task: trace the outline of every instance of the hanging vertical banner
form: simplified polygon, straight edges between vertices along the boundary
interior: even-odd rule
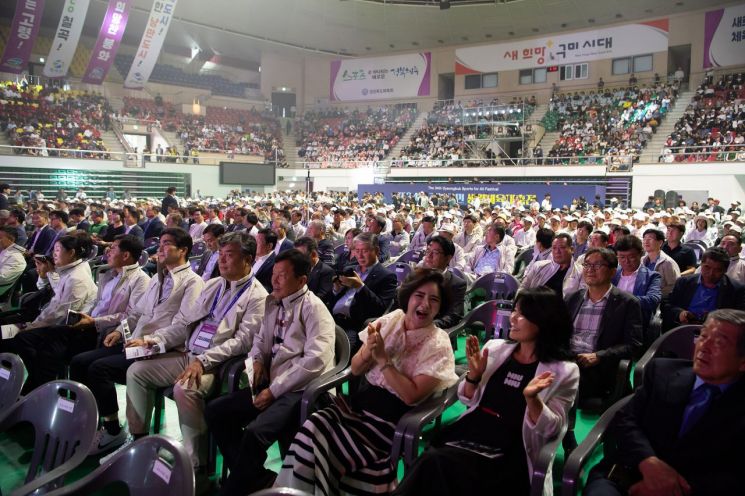
[[[124,83],[125,88],[141,89],[148,80],[156,63],[167,33],[176,6],[177,0],[154,1],[146,27],[136,54]]]
[[[704,39],[704,51],[703,68],[734,66],[745,64],[745,4],[741,4],[707,12],[705,16]]]
[[[20,73],[26,68],[32,49],[40,28],[41,18],[44,8],[44,0],[17,0],[15,13],[2,59],[0,61],[0,71],[15,73]]]
[[[113,63],[128,21],[128,16],[132,0],[110,0],[107,11],[102,24],[101,29],[83,78],[83,82],[93,84],[102,84]]]
[[[51,48],[42,73],[48,77],[62,77],[66,76],[76,51],[89,5],[90,0],[66,0],[62,12]]]

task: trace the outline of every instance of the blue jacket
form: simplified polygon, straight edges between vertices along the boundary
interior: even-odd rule
[[[662,281],[661,274],[654,271],[649,271],[643,264],[639,267],[632,294],[637,297],[640,303],[642,314],[642,323],[645,329],[650,322],[661,302],[662,298],[661,285]],[[620,265],[612,281],[613,286],[618,286],[622,272]]]

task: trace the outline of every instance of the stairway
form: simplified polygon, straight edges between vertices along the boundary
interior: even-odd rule
[[[107,150],[113,154],[111,159],[117,160],[121,160],[125,151],[124,147],[117,137],[113,131],[107,131],[101,133],[101,137],[104,144]]]
[[[0,132],[0,145],[2,145],[0,148],[0,155],[12,155],[13,153],[11,149],[6,146],[12,146],[12,144],[5,133]]]
[[[689,90],[680,93],[678,98],[663,120],[655,133],[642,152],[640,159],[640,164],[656,164],[664,144],[670,134],[673,130],[675,125],[682,116],[695,94],[695,90]]]
[[[121,113],[122,110],[124,106],[124,101],[122,97],[116,96],[108,96],[107,99],[113,110],[119,113]]]
[[[284,154],[285,152],[285,158],[289,168],[295,168],[297,163],[302,161],[297,155],[298,148],[296,145],[294,130],[295,131],[294,121],[290,133],[287,133],[286,122],[284,119],[280,125]]]
[[[181,140],[176,132],[165,131],[162,127],[159,132],[166,141],[169,147],[175,147],[180,150],[182,147]]]
[[[400,155],[403,148],[407,146],[410,142],[411,137],[422,127],[428,115],[428,112],[420,112],[419,114],[398,142],[389,152],[386,159],[391,160],[397,159]]]
[[[543,149],[544,155],[548,153],[560,136],[560,131],[554,131],[552,132],[546,132],[541,139],[539,143]]]
[[[631,176],[607,176],[606,181],[605,202],[606,206],[611,206],[610,198],[615,198],[619,201],[618,205],[622,205],[626,208],[630,208],[632,183]]]

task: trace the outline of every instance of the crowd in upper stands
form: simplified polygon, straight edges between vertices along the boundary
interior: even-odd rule
[[[373,162],[384,159],[388,153],[398,142],[417,116],[416,105],[402,104],[362,110],[332,109],[306,112],[296,120],[294,125],[298,156],[301,161],[327,163],[340,162],[347,163],[352,167],[356,167],[355,162]]]
[[[643,148],[650,139],[677,98],[679,91],[679,82],[663,83],[658,79],[649,85],[633,85],[616,89],[604,88],[597,91],[567,93],[554,96],[549,105],[549,110],[542,121],[549,131],[558,129],[560,136],[545,154],[548,163],[606,163],[610,161],[631,159],[637,161]],[[545,156],[542,149],[538,154],[540,159]]]
[[[569,424],[564,446],[569,453],[577,446],[570,420],[574,399],[582,410],[601,411],[616,399],[618,368],[624,360],[637,360],[660,334],[682,324],[704,324],[694,357],[695,382],[716,386],[722,407],[709,417],[683,413],[699,404],[690,363],[677,361],[674,368],[687,378],[674,409],[648,382],[669,380],[673,372],[656,375],[652,366],[617,430],[621,458],[633,456],[645,468],[631,483],[667,488],[686,483],[698,494],[739,494],[742,482],[727,476],[741,461],[740,449],[742,401],[745,325],[745,267],[741,238],[745,221],[738,200],[726,209],[717,201],[666,208],[654,197],[638,209],[579,198],[570,205],[553,206],[550,195],[528,204],[490,205],[475,197],[468,205],[450,194],[378,194],[282,192],[193,200],[178,198],[170,187],[163,199],[92,199],[80,194],[74,200],[15,203],[10,185],[0,183],[0,292],[18,286],[37,294],[0,319],[8,338],[0,341],[0,350],[19,354],[29,370],[26,394],[69,369],[70,377],[90,387],[102,422],[89,454],[98,455],[148,436],[153,413],[152,396],[157,389],[173,384],[184,445],[193,463],[200,494],[210,491],[206,434],[211,432],[230,471],[219,494],[245,494],[274,484],[308,490],[429,494],[510,488],[510,494],[528,494],[532,469],[543,446]],[[390,458],[395,423],[432,394],[455,388],[467,410],[406,473],[400,487]],[[492,289],[512,315],[493,330],[506,329],[511,340],[466,338],[467,375],[458,383],[451,341],[484,280],[491,285],[516,283],[510,291]],[[342,398],[297,420],[296,413],[308,384],[333,368],[336,340],[348,341],[352,351],[349,374],[367,379],[351,396],[351,405]],[[643,404],[659,401],[672,410],[660,417],[673,428],[671,437],[699,446],[704,437],[716,440],[717,450],[690,452],[691,463],[679,463],[650,421]],[[241,364],[247,356],[251,387],[221,394],[217,371],[232,358]],[[279,476],[264,467],[267,448],[276,441],[286,448]],[[115,383],[126,385],[126,427],[120,423]],[[587,489],[607,480],[603,464],[593,471]],[[651,447],[639,454],[624,443],[633,438]],[[151,356],[149,360],[126,360],[123,349]],[[80,313],[79,323],[63,325],[69,309]],[[708,477],[712,469],[723,470],[722,477]],[[492,460],[500,452],[508,465]],[[123,318],[133,333],[125,337]],[[671,473],[681,479],[659,481]]]
[[[14,152],[32,155],[89,158],[105,158],[109,155],[101,138],[101,132],[109,128],[111,108],[103,95],[76,90],[66,90],[59,88],[7,81],[0,83],[0,130],[7,135],[11,145],[25,148],[16,148]],[[76,153],[75,150],[84,150],[95,153]]]
[[[675,125],[674,131],[668,136],[659,159],[660,162],[669,163],[675,162],[738,161],[745,161],[745,73],[741,72],[722,75],[715,78],[714,72],[710,72],[696,90],[692,101],[686,109],[683,115]]]

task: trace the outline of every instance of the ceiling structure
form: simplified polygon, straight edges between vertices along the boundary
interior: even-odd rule
[[[438,0],[182,0],[177,5],[174,19],[166,40],[166,47],[197,47],[240,62],[247,68],[257,68],[263,51],[307,51],[339,56],[369,56],[394,52],[430,49],[445,46],[504,41],[581,29],[597,28],[603,25],[667,16],[688,11],[714,7],[711,0],[501,0],[492,1],[451,0],[449,9],[441,10]],[[139,43],[153,0],[134,0],[123,42],[136,47]],[[92,0],[85,24],[84,36],[96,37],[108,3],[104,0]],[[55,30],[64,3],[47,1],[43,23],[44,29]],[[6,0],[0,8],[0,14],[8,23],[15,8],[15,2]]]

